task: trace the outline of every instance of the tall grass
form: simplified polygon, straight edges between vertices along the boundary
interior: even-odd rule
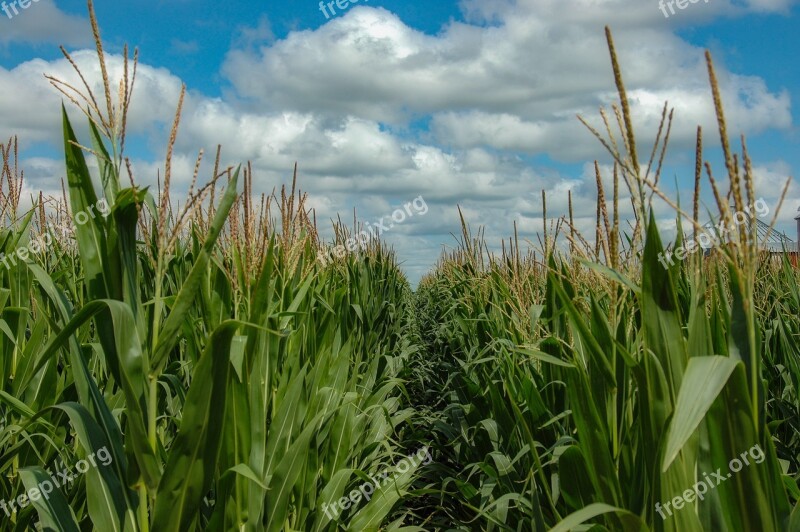
[[[179,130],[183,93],[178,103],[159,194],[137,185],[124,152],[126,118],[137,67],[126,59],[119,92],[111,89],[98,24],[88,3],[104,85],[103,96],[50,77],[51,82],[82,109],[89,123],[89,142],[78,141],[67,111],[63,111],[67,204],[58,202],[60,212],[82,213],[102,200],[110,206],[110,215],[74,225],[74,235],[54,235],[53,246],[0,272],[3,425],[0,440],[0,497],[10,501],[43,483],[57,461],[68,464],[107,448],[112,459],[110,466],[93,468],[77,480],[2,517],[3,529],[25,529],[36,523],[53,530],[334,530],[342,527],[376,531],[414,479],[415,467],[368,501],[341,515],[326,516],[321,504],[337,501],[368,477],[392,466],[405,449],[401,436],[413,411],[403,406],[404,374],[415,349],[400,333],[408,319],[403,306],[411,291],[391,252],[374,242],[358,256],[347,256],[322,269],[315,259],[321,244],[303,193],[296,189],[296,169],[290,191],[254,198],[251,169],[220,168],[220,150],[207,185],[197,186],[200,159],[181,209],[172,196],[171,153]],[[50,216],[43,203],[17,221],[22,178],[13,162],[17,144],[2,147],[4,166],[0,203],[6,223],[0,234],[1,250],[10,255],[29,240],[35,215]],[[91,174],[86,156],[94,157],[99,175]],[[32,234],[49,230],[42,222]]]
[[[755,201],[754,178],[744,142],[738,156],[729,148],[724,114],[711,58],[707,55],[710,82],[726,164],[728,191],[721,189],[702,153],[702,132],[698,129],[697,172],[693,213],[685,213],[657,188],[673,116],[666,106],[647,165],[639,157],[622,75],[608,29],[607,36],[620,102],[602,115],[606,135],[584,122],[609,151],[614,161],[613,199],[607,203],[598,166],[598,202],[595,246],[572,226],[572,212],[555,227],[567,226],[568,253],[556,251],[556,234],[545,238],[539,254],[522,255],[514,237],[499,258],[489,253],[482,236],[474,237],[464,222],[459,248],[441,260],[435,272],[424,279],[417,295],[422,318],[428,325],[427,348],[436,351],[455,376],[448,393],[448,423],[437,440],[446,443],[449,469],[435,514],[439,524],[462,523],[457,529],[508,530],[800,530],[800,512],[791,508],[798,498],[797,439],[797,271],[786,261],[779,265],[761,256],[754,232],[742,231],[708,260],[698,254],[665,268],[657,259],[664,246],[655,223],[653,197],[664,199],[677,209],[679,236],[686,222],[697,229],[701,172],[704,168],[722,218],[730,223],[732,213]],[[713,471],[729,472],[729,462],[756,445],[765,451],[764,462],[746,467],[706,495],[661,518],[656,505],[672,501]],[[619,229],[619,192],[626,189],[635,215],[630,234]]]

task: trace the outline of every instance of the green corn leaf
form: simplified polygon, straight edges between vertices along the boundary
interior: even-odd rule
[[[237,329],[246,325],[237,321],[229,320],[220,325],[212,334],[207,347],[197,364],[193,374],[191,386],[188,392],[178,435],[170,450],[169,459],[159,485],[151,529],[168,532],[188,530],[195,519],[202,500],[209,490],[215,474],[222,436],[229,378],[231,344]]]
[[[161,475],[159,464],[148,441],[144,417],[147,408],[145,392],[144,369],[146,365],[141,349],[141,345],[132,313],[129,307],[120,301],[108,300],[99,300],[88,304],[80,310],[47,346],[41,356],[41,365],[67,342],[71,340],[77,329],[99,314],[108,314],[111,318],[111,330],[115,343],[113,353],[106,353],[106,360],[118,357],[116,366],[121,372],[118,379],[126,396],[126,406],[128,410],[128,429],[138,464],[148,486],[153,490],[157,486]]]
[[[736,367],[740,362],[731,358],[719,356],[692,357],[687,366],[667,433],[667,441],[661,468],[665,473],[682,448],[698,427],[717,398]]]
[[[621,532],[649,532],[648,528],[642,520],[637,516],[626,510],[601,503],[595,503],[573,513],[566,517],[550,530],[550,532],[568,532],[579,527],[591,519],[606,514],[616,514],[619,518],[622,524]]]
[[[78,524],[75,516],[68,503],[59,489],[55,489],[51,478],[41,467],[21,469],[19,473],[27,492],[27,496],[33,496],[31,502],[38,512],[42,528],[45,532],[79,532]],[[44,483],[49,483],[54,489],[47,497],[39,496],[32,490],[36,490],[40,493]]]
[[[622,284],[636,294],[641,294],[641,288],[624,274],[617,270],[598,263],[593,262],[580,258],[579,262],[585,266],[599,273],[607,278]]]
[[[110,448],[110,443],[101,428],[91,416],[87,409],[76,403],[63,403],[52,408],[66,412],[87,456],[94,455],[95,459],[86,474],[87,505],[92,522],[98,529],[111,532],[127,530],[135,530],[137,526],[134,512],[138,504],[137,496],[124,485],[125,473],[124,464],[114,463]],[[103,465],[104,459],[96,454],[105,449],[104,455],[108,456],[109,464]]]
[[[43,269],[36,265],[29,264],[30,269],[55,311],[53,319],[54,323],[61,325],[61,331],[39,354],[32,376],[61,348],[67,349],[73,377],[81,404],[87,407],[100,426],[110,444],[114,462],[119,465],[123,470],[127,467],[122,434],[118,425],[96,383],[90,372],[74,334],[64,334],[64,329],[76,330],[83,321],[73,318],[71,306],[61,290],[56,287],[52,280]],[[158,470],[153,460],[152,467]]]
[[[119,182],[117,174],[117,170],[114,166],[114,162],[109,155],[102,137],[94,121],[89,120],[89,125],[92,147],[95,153],[101,178],[101,183],[106,197],[112,203],[116,203],[117,195],[119,191]]]
[[[207,275],[209,262],[218,237],[224,226],[231,208],[237,196],[237,188],[239,169],[238,167],[228,184],[226,191],[219,205],[203,246],[194,263],[191,270],[183,283],[173,306],[161,329],[156,347],[152,355],[150,371],[151,375],[157,375],[161,373],[166,362],[169,354],[180,338],[179,332],[184,323],[189,312],[195,304],[195,297],[200,289],[203,278]]]
[[[380,488],[376,487],[375,492],[365,506],[357,512],[349,523],[347,530],[352,531],[377,532],[381,528],[381,524],[398,501],[407,494],[409,488],[415,477],[415,473],[421,467],[421,462],[405,460],[408,467],[407,471],[401,473],[395,469],[386,480],[382,479],[375,479],[381,482]]]
[[[558,462],[559,482],[561,492],[570,508],[577,510],[589,506],[596,498],[594,487],[591,482],[587,464],[583,454],[577,446],[570,446],[559,458]]]
[[[99,216],[89,217],[89,209],[97,207],[98,199],[82,150],[77,144],[77,139],[69,120],[66,110],[62,105],[63,124],[67,181],[69,188],[69,199],[73,216],[83,212],[89,219],[86,224],[75,224],[75,235],[80,252],[80,259],[84,269],[86,286],[92,298],[108,298],[112,291],[107,284],[103,261],[107,254],[105,246],[106,238],[103,218]]]
[[[308,465],[309,443],[316,432],[318,425],[324,414],[322,412],[317,415],[292,443],[277,465],[271,477],[270,488],[267,494],[267,520],[266,531],[271,532],[279,532],[284,529],[286,517],[289,513],[289,502],[291,494],[301,476],[302,471]]]

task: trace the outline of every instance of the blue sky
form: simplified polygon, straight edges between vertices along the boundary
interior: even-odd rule
[[[459,228],[456,205],[461,205],[473,226],[484,225],[491,244],[511,234],[516,219],[522,235],[535,242],[541,227],[541,189],[548,191],[548,211],[553,217],[566,213],[566,192],[572,190],[578,227],[593,236],[595,190],[592,163],[597,158],[610,184],[609,157],[574,116],[578,113],[597,124],[599,106],[613,102],[614,88],[602,29],[608,23],[613,29],[644,153],[652,140],[663,100],[668,99],[676,117],[662,183],[664,191],[688,201],[692,183],[694,129],[700,123],[706,132],[707,158],[721,175],[718,144],[702,53],[708,48],[714,56],[734,141],[745,132],[757,175],[758,194],[774,205],[783,182],[800,166],[797,129],[800,70],[795,66],[800,46],[800,10],[794,0],[699,0],[665,19],[655,0],[500,0],[424,1],[362,0],[326,19],[314,1],[255,2],[161,1],[100,1],[95,6],[113,71],[124,43],[139,47],[141,66],[131,113],[131,141],[128,148],[138,181],[151,184],[163,164],[165,140],[182,82],[189,90],[174,164],[187,184],[198,148],[211,154],[219,142],[230,163],[253,160],[257,191],[268,191],[289,179],[293,161],[299,161],[301,183],[321,221],[356,210],[364,220],[376,220],[413,198],[423,196],[431,208],[425,215],[412,218],[383,235],[397,250],[413,282],[428,270]],[[62,43],[92,75],[91,39],[84,2],[39,0],[9,19],[0,11],[0,88],[6,96],[0,104],[0,139],[19,133],[30,190],[57,191],[63,170],[59,157],[58,96],[41,76],[46,72],[72,79],[57,47]],[[800,203],[800,189],[793,183],[778,226],[795,239],[793,218]],[[674,224],[674,215],[665,204],[657,209],[666,234]]]

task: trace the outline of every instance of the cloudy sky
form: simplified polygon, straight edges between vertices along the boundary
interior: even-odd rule
[[[542,227],[541,189],[547,190],[549,215],[566,214],[567,192],[572,189],[577,225],[592,236],[595,212],[594,159],[606,170],[610,161],[599,142],[576,120],[577,113],[598,124],[599,107],[614,102],[615,93],[603,28],[611,25],[635,117],[635,128],[646,160],[664,101],[676,110],[664,179],[664,190],[689,202],[693,185],[693,144],[697,124],[706,130],[707,157],[723,175],[703,53],[707,48],[714,56],[733,139],[746,133],[757,174],[757,193],[773,206],[783,182],[799,168],[798,129],[800,14],[796,0],[686,0],[662,5],[656,0],[369,0],[326,5],[310,0],[260,1],[98,0],[96,9],[107,48],[112,79],[119,79],[123,44],[139,47],[140,63],[130,118],[128,151],[138,183],[153,183],[164,159],[166,142],[182,82],[188,90],[173,169],[174,180],[186,187],[199,148],[210,154],[222,143],[224,164],[253,161],[256,191],[265,193],[290,180],[294,161],[299,163],[300,183],[329,236],[329,220],[337,215],[373,223],[421,195],[429,212],[413,216],[382,235],[396,249],[413,283],[430,267],[459,230],[457,205],[461,205],[471,225],[485,227],[488,241],[495,244],[512,233],[515,219],[523,236],[535,242]],[[70,80],[75,79],[57,46],[67,47],[93,84],[98,78],[84,1],[22,0],[25,9],[6,0],[0,15],[0,139],[17,133],[29,190],[58,191],[64,171],[60,151],[60,95],[45,81],[44,73]],[[800,204],[800,187],[793,183],[778,226],[795,239],[794,217]],[[674,215],[663,205],[658,211],[666,233],[674,223]]]

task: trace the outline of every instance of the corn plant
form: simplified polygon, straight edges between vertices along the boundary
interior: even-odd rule
[[[694,215],[684,213],[657,188],[673,115],[666,107],[648,163],[639,161],[628,103],[610,32],[606,31],[621,104],[613,107],[620,133],[614,137],[606,113],[602,114],[608,137],[583,121],[608,149],[614,161],[613,213],[609,215],[598,167],[597,231],[594,246],[574,229],[571,216],[558,222],[568,227],[569,254],[556,251],[557,234],[545,239],[539,254],[521,255],[516,236],[498,259],[489,252],[482,236],[473,237],[463,219],[460,247],[440,261],[436,271],[424,279],[417,296],[428,349],[437,350],[455,376],[448,392],[449,423],[439,430],[439,441],[447,441],[449,477],[444,481],[434,519],[441,523],[463,523],[458,529],[511,530],[793,530],[800,527],[800,512],[791,510],[798,498],[796,458],[796,372],[793,320],[797,291],[797,272],[788,264],[765,266],[754,233],[742,229],[710,259],[697,255],[667,267],[658,259],[665,250],[652,211],[654,195],[678,208],[679,246],[685,219],[698,229],[699,181],[705,168],[722,219],[731,221],[733,210],[724,198],[733,198],[737,212],[755,200],[752,167],[743,141],[740,156],[729,149],[724,115],[710,56],[707,63],[731,190],[720,192],[710,166],[702,161],[702,134],[699,129]],[[666,509],[711,472],[729,471],[729,463],[753,447],[763,450],[763,459],[730,475],[702,497]],[[626,186],[635,216],[630,234],[620,232],[618,197]]]
[[[90,468],[84,476],[10,508],[7,524],[20,530],[37,522],[52,530],[293,530],[380,529],[417,475],[416,467],[395,476],[394,482],[363,503],[328,517],[321,504],[336,501],[381,470],[390,469],[405,450],[403,432],[415,410],[403,405],[406,368],[416,349],[402,338],[411,291],[392,254],[378,243],[323,268],[314,261],[321,245],[303,194],[295,191],[296,168],[291,193],[262,198],[261,211],[254,205],[251,168],[221,168],[219,149],[209,183],[196,189],[197,171],[182,208],[175,211],[171,195],[171,154],[179,130],[183,93],[179,101],[167,150],[163,184],[156,195],[136,184],[124,154],[126,121],[138,55],[129,66],[127,49],[120,91],[111,91],[99,29],[90,1],[89,9],[105,91],[98,99],[86,83],[82,91],[60,79],[48,78],[88,119],[89,142],[79,142],[65,107],[62,111],[66,172],[65,199],[52,214],[41,198],[35,209],[17,218],[22,179],[11,160],[17,150],[3,144],[2,249],[11,254],[33,238],[48,234],[54,242],[40,255],[22,258],[0,273],[0,304],[2,336],[2,493],[9,502],[52,484],[51,472],[79,460],[108,455],[108,464]],[[44,219],[67,212],[77,220],[72,233],[55,235]],[[86,216],[98,203],[109,206],[103,216]],[[97,174],[90,172],[86,153],[95,158]],[[392,515],[395,528],[403,524],[403,511]],[[277,208],[281,222],[276,223],[269,208]]]

